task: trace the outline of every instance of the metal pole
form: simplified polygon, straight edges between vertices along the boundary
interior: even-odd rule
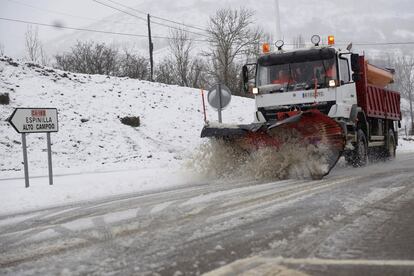
[[[282,39],[281,28],[280,15],[279,4],[279,0],[275,0],[275,10],[276,15],[275,17],[276,22],[276,27],[275,34],[276,32],[275,41],[280,40]]]
[[[52,162],[52,158],[51,143],[51,139],[50,132],[47,132],[47,142],[48,160],[49,178],[49,184],[52,185],[53,185],[53,179]]]
[[[22,138],[23,156],[24,165],[25,183],[25,187],[28,188],[29,186],[29,180],[28,163],[27,153],[26,138],[26,133],[22,133]]]
[[[218,85],[218,89],[217,89],[219,96],[219,100],[218,117],[219,123],[222,123],[222,96],[221,85],[220,82]]]
[[[151,32],[150,15],[151,14],[147,14],[147,20],[148,30],[149,46],[150,64],[150,80],[152,83],[153,79],[153,46]]]

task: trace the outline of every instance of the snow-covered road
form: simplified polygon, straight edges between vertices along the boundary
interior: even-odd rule
[[[86,202],[0,217],[0,272],[7,275],[66,275],[77,274],[100,275],[107,274],[128,275],[135,274],[142,275],[158,273],[162,275],[195,275],[223,267],[214,273],[220,275],[236,275],[255,267],[271,269],[269,262],[307,274],[318,275],[341,271],[341,275],[356,274],[378,274],[397,275],[414,272],[414,227],[413,223],[414,193],[414,156],[410,154],[400,154],[397,160],[389,163],[372,165],[361,169],[338,167],[327,177],[320,181],[290,180],[268,183],[242,181],[189,184]],[[263,256],[253,265],[249,259],[230,265],[235,261],[252,256]]]

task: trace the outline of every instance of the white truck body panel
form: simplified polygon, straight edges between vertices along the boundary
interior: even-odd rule
[[[349,118],[352,106],[357,104],[356,88],[354,83],[350,83],[342,86],[331,88],[318,89],[316,94],[314,90],[298,91],[279,93],[256,95],[256,108],[271,108],[280,106],[284,106],[306,104],[335,101],[337,103],[330,109],[329,116],[333,118]]]
[[[349,84],[340,86],[340,87],[335,88],[336,98],[336,103],[331,109],[328,114],[329,117],[334,118],[345,118],[349,120],[352,107],[352,106],[357,104],[357,100],[356,89],[355,83],[351,83]]]
[[[256,108],[267,108],[288,105],[310,104],[317,102],[336,101],[336,94],[335,89],[326,89],[320,89],[316,92],[312,89],[313,90],[300,91],[286,92],[280,93],[262,94],[256,95]]]

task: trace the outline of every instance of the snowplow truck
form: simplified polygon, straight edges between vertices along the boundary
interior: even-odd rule
[[[250,152],[265,147],[281,149],[291,142],[290,135],[295,136],[295,143],[311,145],[321,150],[326,158],[327,165],[319,177],[327,175],[342,155],[354,167],[365,166],[370,159],[391,159],[395,157],[398,140],[397,128],[401,127],[400,93],[386,88],[393,80],[393,70],[380,68],[369,64],[365,56],[337,48],[333,45],[319,46],[317,42],[314,47],[284,51],[281,46],[277,51],[264,53],[258,58],[256,63],[244,65],[242,72],[244,85],[246,93],[253,93],[256,105],[253,123],[245,125],[231,125],[206,122],[200,136],[220,139],[239,146]]]

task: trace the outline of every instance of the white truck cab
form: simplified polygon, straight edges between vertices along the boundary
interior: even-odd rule
[[[252,91],[255,97],[257,111],[255,121],[269,120],[275,112],[294,110],[305,110],[316,107],[332,118],[350,119],[352,107],[357,105],[357,96],[355,83],[352,79],[351,58],[351,52],[347,50],[341,50],[331,46],[314,46],[314,47],[289,51],[279,50],[275,52],[265,54],[258,58],[256,65],[255,85]]]

